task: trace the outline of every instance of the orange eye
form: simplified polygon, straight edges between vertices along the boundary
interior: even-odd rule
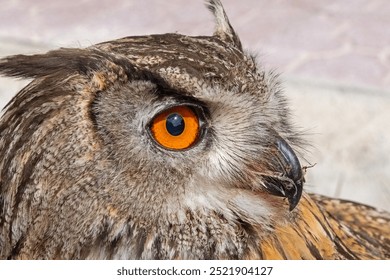
[[[165,111],[157,115],[153,120],[151,126],[151,131],[154,138],[159,144],[166,148],[177,150],[185,149],[194,144],[198,137],[199,131],[199,119],[192,109],[187,106],[176,106]]]

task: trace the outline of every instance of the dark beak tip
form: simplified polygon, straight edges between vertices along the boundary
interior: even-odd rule
[[[299,202],[302,194],[302,185],[301,183],[297,183],[301,185],[296,187],[296,193],[293,195],[288,197],[289,206],[289,210],[290,212],[295,209]]]

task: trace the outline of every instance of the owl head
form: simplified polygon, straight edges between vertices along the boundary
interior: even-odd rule
[[[304,180],[301,167],[294,150],[302,141],[291,124],[286,102],[275,75],[262,69],[251,55],[245,52],[219,1],[209,0],[208,7],[215,16],[216,28],[212,36],[191,36],[172,34],[129,37],[102,43],[83,49],[61,49],[38,55],[18,55],[0,59],[0,74],[33,79],[5,108],[0,125],[0,257],[5,258],[240,258],[266,233],[272,231],[274,221],[289,218],[300,199]]]

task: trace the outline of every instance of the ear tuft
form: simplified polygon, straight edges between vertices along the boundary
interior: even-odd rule
[[[215,18],[216,24],[216,29],[214,35],[223,41],[232,44],[237,48],[242,51],[242,47],[241,42],[238,36],[232,27],[230,23],[226,13],[220,0],[208,0],[206,4],[208,8],[213,14]]]
[[[99,68],[101,58],[99,53],[88,50],[78,49],[61,49],[52,51],[45,54],[27,55],[19,55],[11,56],[0,59],[0,75],[11,76],[9,77],[32,78],[42,77],[54,74],[59,72],[72,74],[73,73],[86,73],[92,70],[92,71]]]

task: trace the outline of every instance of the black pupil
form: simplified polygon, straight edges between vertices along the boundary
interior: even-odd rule
[[[180,114],[176,113],[172,113],[167,117],[166,124],[166,128],[169,133],[174,136],[177,136],[183,133],[185,126],[184,120],[182,116]]]

